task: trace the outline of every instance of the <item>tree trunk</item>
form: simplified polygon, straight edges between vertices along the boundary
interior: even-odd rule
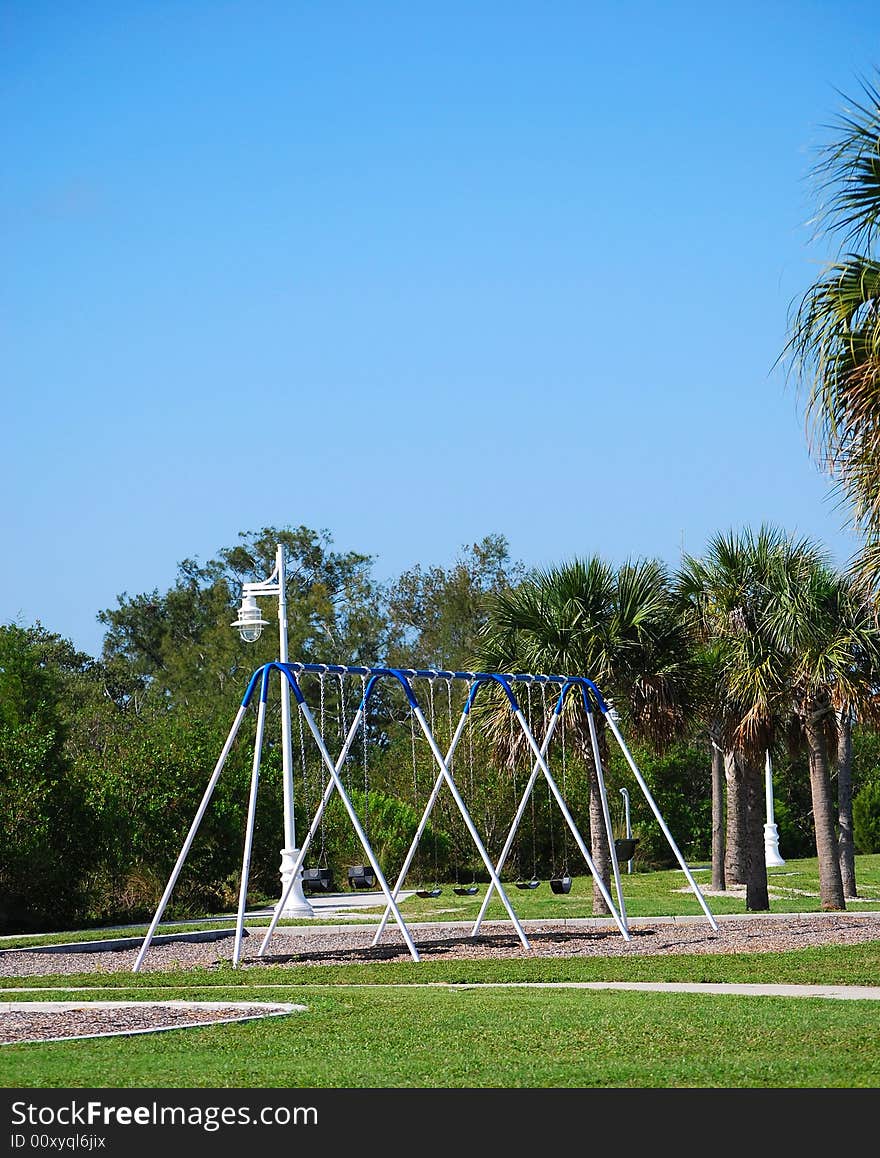
[[[611,854],[602,805],[599,782],[591,746],[587,752],[590,786],[589,818],[590,822],[590,853],[597,873],[611,895]],[[593,878],[593,902],[592,911],[594,916],[610,915],[610,909],[600,890],[597,880]],[[607,761],[607,738],[600,720],[597,724],[597,736],[600,759],[604,768]]]
[[[838,852],[838,847],[834,821],[833,799],[830,781],[824,721],[829,708],[826,701],[812,698],[807,703],[802,716],[808,750],[813,817],[819,872],[820,902],[823,911],[842,911],[846,908]]]
[[[847,708],[836,712],[837,730],[837,759],[836,763],[838,787],[838,856],[844,894],[844,898],[857,898],[853,828],[852,797],[852,714]]]
[[[742,777],[746,819],[746,911],[766,911],[770,909],[764,835],[765,800],[763,768],[752,760],[743,759]]]
[[[743,783],[741,754],[733,749],[724,752],[724,764],[727,798],[726,823],[726,849],[724,867],[726,881],[731,884],[743,884],[747,881],[746,848],[746,804]]]
[[[713,726],[710,730],[711,758],[711,781],[712,823],[711,842],[712,880],[711,887],[713,892],[725,891],[726,887],[724,859],[725,844],[724,839],[724,787],[725,781],[723,752],[718,743],[719,737],[717,727]]]

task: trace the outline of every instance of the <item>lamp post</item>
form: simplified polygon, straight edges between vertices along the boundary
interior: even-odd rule
[[[262,618],[257,602],[257,596],[265,595],[276,596],[278,600],[279,638],[279,659],[282,664],[288,663],[286,581],[284,549],[280,543],[276,551],[276,566],[267,580],[243,584],[242,601],[237,620],[231,626],[238,628],[241,638],[246,642],[255,642],[269,622]],[[286,678],[281,678],[282,759],[283,800],[284,816],[284,847],[280,850],[281,858],[280,872],[283,897],[300,849],[296,848],[294,806],[290,687]],[[282,917],[291,918],[314,916],[314,911],[303,893],[300,873],[288,897]]]
[[[626,787],[621,787],[620,792],[624,799],[626,838],[630,840],[632,836],[630,812],[630,801],[628,791]],[[627,863],[627,870],[630,874],[632,870],[632,861],[630,858]]]
[[[778,846],[778,831],[774,819],[772,777],[772,767],[770,753],[767,749],[765,763],[766,820],[764,829],[765,845],[765,863],[767,867],[781,867],[786,863],[780,854]]]

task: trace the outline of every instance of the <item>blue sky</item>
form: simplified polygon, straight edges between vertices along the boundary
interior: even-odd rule
[[[41,623],[97,655],[103,635],[95,615],[119,596],[170,586],[182,558],[206,560],[245,531],[290,524],[330,530],[337,548],[376,555],[375,575],[388,580],[418,562],[451,564],[462,546],[493,532],[506,535],[514,558],[539,567],[595,552],[610,560],[700,552],[715,532],[766,522],[820,540],[841,563],[857,548],[827,482],[810,459],[798,395],[775,362],[785,343],[789,309],[832,254],[807,226],[814,205],[807,175],[828,124],[880,63],[880,6],[867,2],[659,3],[479,2],[171,2],[0,0],[0,206],[4,520],[0,552],[0,622]]]

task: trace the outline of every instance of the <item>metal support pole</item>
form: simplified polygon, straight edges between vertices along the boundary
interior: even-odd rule
[[[496,889],[521,942],[525,948],[530,948],[529,942],[497,874],[494,866],[485,848],[455,783],[448,771],[446,764],[420,708],[415,706],[413,710],[439,766],[441,776],[445,778],[470,835],[490,876],[491,886]]]
[[[247,893],[252,853],[253,839],[261,757],[265,724],[268,677],[268,669],[264,669],[255,740],[252,772],[243,856],[235,939],[233,953],[233,967],[237,967],[240,961]]]
[[[303,862],[307,851],[333,790],[337,790],[375,875],[378,883],[396,919],[413,960],[417,962],[421,959],[372,849],[370,843],[338,774],[363,717],[363,708],[358,709],[341,754],[335,765],[326,747],[324,740],[308,706],[304,699],[300,704],[300,709],[317,744],[325,765],[330,773],[331,778],[308,835],[294,862],[294,872],[287,884],[272,919],[259,951],[258,956],[263,956]]]
[[[494,870],[499,878],[515,839],[517,831],[536,780],[541,770],[541,763],[536,760],[522,795]],[[491,885],[487,890],[470,936],[476,936],[479,932],[491,899],[492,891]],[[547,751],[553,733],[560,717],[558,713],[553,713],[540,750],[543,755]]]
[[[667,826],[651,793],[627,747],[612,715],[607,713],[606,720],[644,795],[670,846],[713,930],[718,932],[718,925],[708,906]]]
[[[417,851],[422,836],[444,781],[442,772],[438,772],[432,791],[425,807],[391,893],[395,899],[399,896]],[[446,755],[447,767],[455,751],[467,718],[467,711],[463,711]],[[371,945],[376,946],[386,926],[390,911],[387,906]]]
[[[632,838],[632,833],[630,813],[630,800],[628,791],[626,787],[621,787],[619,790],[624,799],[625,817],[625,835],[628,840]],[[632,873],[632,858],[627,861],[627,869],[628,873]]]
[[[609,846],[609,850],[622,922],[626,927],[627,919],[612,824],[605,785],[598,740],[598,736],[593,712],[587,713],[594,762],[600,794],[603,815]]]
[[[532,790],[538,771],[542,771],[576,843],[587,864],[606,903],[622,935],[627,942],[631,939],[628,929],[617,910],[611,897],[599,874],[565,801],[550,772],[543,753],[529,728],[520,708],[514,714],[536,758],[536,768],[533,773],[517,815],[521,818],[528,793]],[[476,934],[485,913],[491,888],[488,888],[472,935]],[[516,830],[517,819],[511,828],[506,845],[508,851]],[[549,739],[549,735],[545,739],[546,744]]]
[[[138,972],[175,886],[181,870],[215,789],[220,775],[247,709],[247,704],[241,704],[217,762],[185,841],[137,957],[132,972]]]

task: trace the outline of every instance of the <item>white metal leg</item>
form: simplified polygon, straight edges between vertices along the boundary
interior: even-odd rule
[[[137,957],[132,972],[138,972],[175,886],[179,875],[214,791],[220,775],[247,709],[248,704],[241,704],[208,784],[197,812],[149,928]]]
[[[627,942],[631,939],[627,926],[622,920],[606,887],[592,860],[591,856],[563,797],[550,772],[543,753],[529,728],[521,709],[517,709],[515,715],[535,756],[538,767],[542,771],[554,797],[573,836],[622,935]],[[488,889],[481,912],[485,912],[489,891]],[[537,774],[532,775],[530,792]],[[523,808],[517,813],[521,817]]]
[[[233,966],[237,967],[240,961],[247,893],[251,861],[260,765],[265,723],[266,708],[265,687],[259,705],[253,760],[241,877],[235,939],[233,953]]]
[[[420,839],[444,781],[448,784],[454,800],[480,856],[490,875],[492,886],[498,889],[501,900],[507,910],[519,938],[525,948],[530,948],[530,943],[497,876],[495,869],[478,833],[467,808],[447,767],[460,738],[467,716],[467,709],[462,713],[455,734],[445,758],[442,754],[420,708],[414,706],[413,711],[428,742],[439,769],[438,776],[395,886],[395,898],[399,892],[410,866]],[[387,909],[372,944],[377,943],[387,920]]]
[[[339,794],[382,891],[396,919],[405,942],[414,961],[420,961],[419,955],[405,922],[393,897],[364,830],[339,777],[337,768],[330,755],[308,705],[303,700],[300,704],[300,709],[315,739],[324,762],[330,773],[332,785]],[[263,955],[304,860],[308,845],[304,845],[296,859],[293,872],[271,921],[258,955]],[[357,713],[347,740],[349,748],[363,716],[362,707]],[[340,768],[345,759],[345,749],[339,761]],[[326,802],[322,801],[321,813]],[[331,797],[327,793],[326,800]]]
[[[705,914],[712,928],[717,932],[718,928],[717,923],[709,908],[669,830],[655,802],[610,713],[605,716],[608,725],[611,729],[656,818],[662,829],[672,850]]]
[[[514,841],[531,792],[541,769],[540,763],[536,761],[523,793],[500,855],[495,867],[496,874],[500,876]],[[471,936],[477,936],[486,914],[493,890],[491,886],[487,890],[476,920],[471,932]],[[542,754],[546,752],[559,718],[558,714],[554,713],[552,717],[541,747]]]
[[[605,827],[609,845],[609,849],[621,917],[622,921],[626,924],[627,918],[612,823],[605,785],[597,731],[593,713],[588,710],[587,715],[595,768],[599,789]]]
[[[449,772],[442,755],[420,709],[416,706],[414,711],[436,760],[447,783],[472,839],[489,874],[491,882],[498,893],[521,942],[525,948],[531,948],[528,940],[497,874],[455,783]]]
[[[438,772],[432,791],[424,809],[412,841],[392,890],[392,894],[395,899],[399,896],[409,871],[432,810],[437,799],[442,785],[444,781],[442,772]],[[455,750],[467,714],[463,712],[446,757],[447,765]],[[391,910],[387,906],[373,939],[372,945],[376,947],[385,928]]]

